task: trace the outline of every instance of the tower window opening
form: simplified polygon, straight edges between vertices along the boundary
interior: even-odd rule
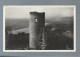
[[[35,23],[36,22],[39,20],[35,19]]]

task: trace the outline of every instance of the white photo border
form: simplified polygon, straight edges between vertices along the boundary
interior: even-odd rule
[[[3,5],[3,52],[76,52],[76,6],[74,5]],[[23,7],[28,6],[47,6],[60,7],[73,7],[74,9],[74,50],[5,50],[5,8],[10,6],[10,7],[15,6],[17,7],[18,6],[22,7],[25,6]]]

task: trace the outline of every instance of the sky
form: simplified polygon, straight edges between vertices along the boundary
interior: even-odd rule
[[[5,18],[8,19],[6,18],[12,19],[16,18],[19,19],[26,18],[30,18],[30,12],[36,11],[37,12],[45,12],[45,18],[59,17],[70,17],[74,16],[74,7],[72,6],[4,6],[4,8]]]

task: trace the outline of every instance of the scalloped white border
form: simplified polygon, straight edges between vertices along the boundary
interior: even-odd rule
[[[25,5],[4,5],[3,8],[3,52],[76,52],[76,6],[74,5],[27,5],[29,6]],[[37,7],[42,6],[47,6],[60,7],[73,7],[74,9],[74,50],[5,50],[5,7],[13,7],[11,6],[16,7],[14,6],[18,7],[17,6],[23,7],[28,6],[26,7],[30,6],[28,7],[32,6],[30,7],[35,6],[39,6]]]

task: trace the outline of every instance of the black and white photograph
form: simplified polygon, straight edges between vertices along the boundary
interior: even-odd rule
[[[15,6],[11,5],[5,5],[3,8],[3,51],[6,52],[75,52],[76,50],[76,7],[73,5],[58,5],[60,6],[56,5],[28,5],[29,6],[25,5],[20,6],[14,5]]]

